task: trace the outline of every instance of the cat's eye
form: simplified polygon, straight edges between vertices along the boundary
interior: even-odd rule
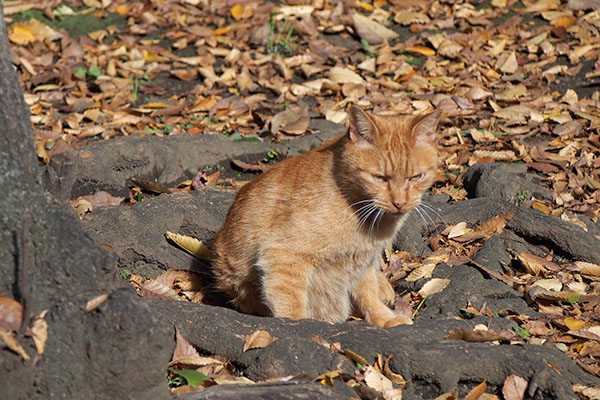
[[[411,177],[410,180],[412,182],[420,182],[424,180],[425,176],[425,174],[423,173],[419,174],[418,174]]]
[[[380,182],[386,182],[390,179],[387,176],[383,175],[376,174],[372,174],[373,179]]]

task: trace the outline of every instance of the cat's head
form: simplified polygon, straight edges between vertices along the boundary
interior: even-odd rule
[[[353,178],[358,180],[364,192],[369,198],[375,200],[374,205],[387,213],[401,215],[406,213],[419,205],[423,192],[431,186],[437,173],[438,159],[435,143],[437,127],[442,113],[438,111],[423,115],[411,116],[386,116],[370,114],[353,105],[349,113],[350,124],[348,134],[350,139],[346,148],[346,167],[351,169]]]

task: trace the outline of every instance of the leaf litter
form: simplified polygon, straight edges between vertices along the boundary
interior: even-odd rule
[[[57,7],[55,2],[8,1],[5,5],[14,63],[20,78],[36,135],[36,148],[41,162],[48,163],[58,154],[96,141],[131,135],[232,134],[243,140],[287,140],[310,133],[311,120],[322,119],[342,123],[347,119],[346,108],[352,102],[376,112],[419,113],[437,108],[444,111],[446,120],[439,136],[443,169],[431,191],[461,202],[467,196],[461,178],[475,162],[494,161],[523,162],[540,176],[552,195],[552,200],[534,199],[528,206],[587,229],[579,217],[600,217],[600,102],[600,92],[594,88],[600,80],[600,40],[596,7],[585,1],[527,1],[520,8],[514,0],[497,0],[476,9],[471,3],[374,1],[272,4],[264,1],[212,2],[202,0],[146,5],[143,11],[136,2],[106,1],[73,2]],[[428,280],[439,263],[454,265],[466,262],[526,294],[543,317],[511,316],[527,342],[541,344],[550,340],[590,373],[600,377],[597,353],[600,265],[579,261],[558,260],[556,254],[535,255],[520,251],[512,253],[513,263],[501,273],[471,261],[486,240],[501,232],[510,216],[498,216],[477,226],[458,224],[430,239],[437,256],[425,259],[404,252],[391,254],[384,268],[392,283],[401,279]],[[72,201],[80,216],[102,206],[134,204],[149,195],[163,195],[174,191],[197,190],[212,184],[239,187],[235,182],[199,171],[195,180],[170,189],[155,182],[136,180],[128,199],[116,198],[102,192]],[[176,271],[153,280],[131,274],[139,294],[189,301],[204,301],[203,280],[189,272]],[[62,28],[61,22],[87,13],[104,23],[86,33]],[[396,308],[418,312],[427,298],[418,292],[397,294]],[[522,377],[508,377],[503,389],[504,398],[522,398]],[[271,164],[258,161],[253,164],[237,160],[238,167],[252,172],[263,172]],[[499,311],[467,306],[465,310],[491,316]],[[369,382],[379,381],[379,391],[387,391],[378,374],[369,372]],[[196,243],[186,250],[204,256],[207,250]],[[356,379],[330,375],[327,381]],[[13,319],[6,331],[15,331]],[[435,288],[443,291],[443,279]],[[591,388],[577,387],[579,394]],[[40,322],[35,331],[45,332]]]

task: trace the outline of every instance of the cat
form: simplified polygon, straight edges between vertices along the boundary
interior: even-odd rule
[[[287,317],[293,319],[312,318],[336,323],[346,321],[351,313],[381,327],[389,327],[411,322],[405,317],[397,315],[387,306],[394,300],[394,290],[381,271],[380,255],[392,242],[410,211],[418,206],[422,195],[432,184],[437,172],[438,162],[435,144],[436,131],[441,115],[439,111],[417,116],[387,116],[370,114],[356,106],[350,106],[348,132],[304,154],[281,161],[240,189],[213,244],[213,268],[217,290],[227,293],[242,312],[265,316]]]

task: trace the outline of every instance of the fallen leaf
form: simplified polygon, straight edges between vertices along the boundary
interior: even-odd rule
[[[303,134],[308,130],[310,122],[310,116],[306,107],[288,106],[285,110],[278,113],[271,119],[271,132],[275,134],[281,131],[287,134],[296,135]]]
[[[559,271],[561,268],[554,263],[545,259],[526,252],[520,251],[514,253],[517,258],[530,273],[534,275],[543,275],[551,271]]]
[[[475,387],[465,396],[465,400],[476,400],[480,398],[485,392],[487,388],[487,383],[486,385],[485,379],[483,382]]]
[[[398,37],[397,33],[387,28],[383,25],[359,13],[354,13],[352,16],[355,30],[361,38],[371,44],[379,44],[393,39]]]
[[[582,261],[576,261],[574,264],[574,270],[585,276],[593,277],[596,278],[600,278],[600,265],[586,262]]]
[[[366,85],[366,83],[360,75],[353,71],[347,68],[338,67],[334,67],[329,70],[328,76],[331,81],[336,84],[353,83],[364,85]]]
[[[176,291],[163,283],[153,279],[147,280],[140,276],[135,274],[131,274],[130,281],[135,287],[138,293],[142,297],[156,298],[160,299],[169,300],[184,301],[184,298],[178,295]]]
[[[186,251],[200,259],[208,259],[210,256],[210,251],[207,246],[203,244],[203,242],[193,237],[186,235],[170,232],[172,231],[166,231],[165,236],[168,240],[170,240]]]
[[[36,315],[33,320],[32,328],[31,329],[34,342],[38,355],[42,355],[45,350],[45,344],[47,340],[48,336],[48,325],[45,319],[45,315],[47,314],[47,310],[44,310],[40,315]]]
[[[0,330],[0,338],[9,349],[22,356],[23,359],[28,360],[31,358],[25,351],[14,335],[15,334],[11,331]]]
[[[425,56],[431,56],[435,55],[435,50],[432,49],[428,47],[420,46],[408,46],[405,50],[405,51]]]
[[[525,395],[526,390],[528,385],[528,381],[520,376],[514,374],[507,377],[504,382],[502,389],[502,393],[505,400],[523,400]]]
[[[565,325],[570,329],[568,330],[578,330],[584,327],[586,323],[584,322],[586,321],[577,320],[573,318],[568,317],[563,320]]]
[[[445,289],[450,282],[450,279],[434,278],[429,281],[423,285],[423,287],[419,290],[419,294],[424,298],[428,297],[432,295],[440,292]]]
[[[471,231],[467,226],[466,222],[463,221],[453,226],[450,230],[447,235],[449,239],[455,238],[459,236],[461,236],[470,231]]]
[[[176,346],[172,358],[172,363],[185,358],[192,357],[200,357],[200,355],[193,345],[190,344],[181,334],[178,328],[175,326],[176,340]]]
[[[130,181],[141,188],[148,191],[160,194],[162,193],[169,194],[171,193],[170,189],[166,188],[165,186],[158,183],[135,178],[129,178]]]
[[[86,307],[85,308],[86,312],[89,312],[95,309],[105,302],[108,299],[109,295],[108,293],[104,293],[93,298],[86,303]]]
[[[382,394],[385,400],[402,400],[402,389],[398,388],[394,388],[392,382],[380,372],[370,365],[365,368],[364,375],[364,380],[366,385],[371,388],[376,390]]]
[[[356,352],[349,350],[343,350],[343,353],[351,360],[359,364],[363,365],[367,365],[369,364],[367,360]]]
[[[23,320],[23,306],[18,302],[8,297],[0,296],[0,331],[19,331],[21,327]]]
[[[252,349],[265,348],[278,339],[278,338],[272,336],[265,330],[256,330],[248,337],[243,347],[242,352],[245,352]]]

